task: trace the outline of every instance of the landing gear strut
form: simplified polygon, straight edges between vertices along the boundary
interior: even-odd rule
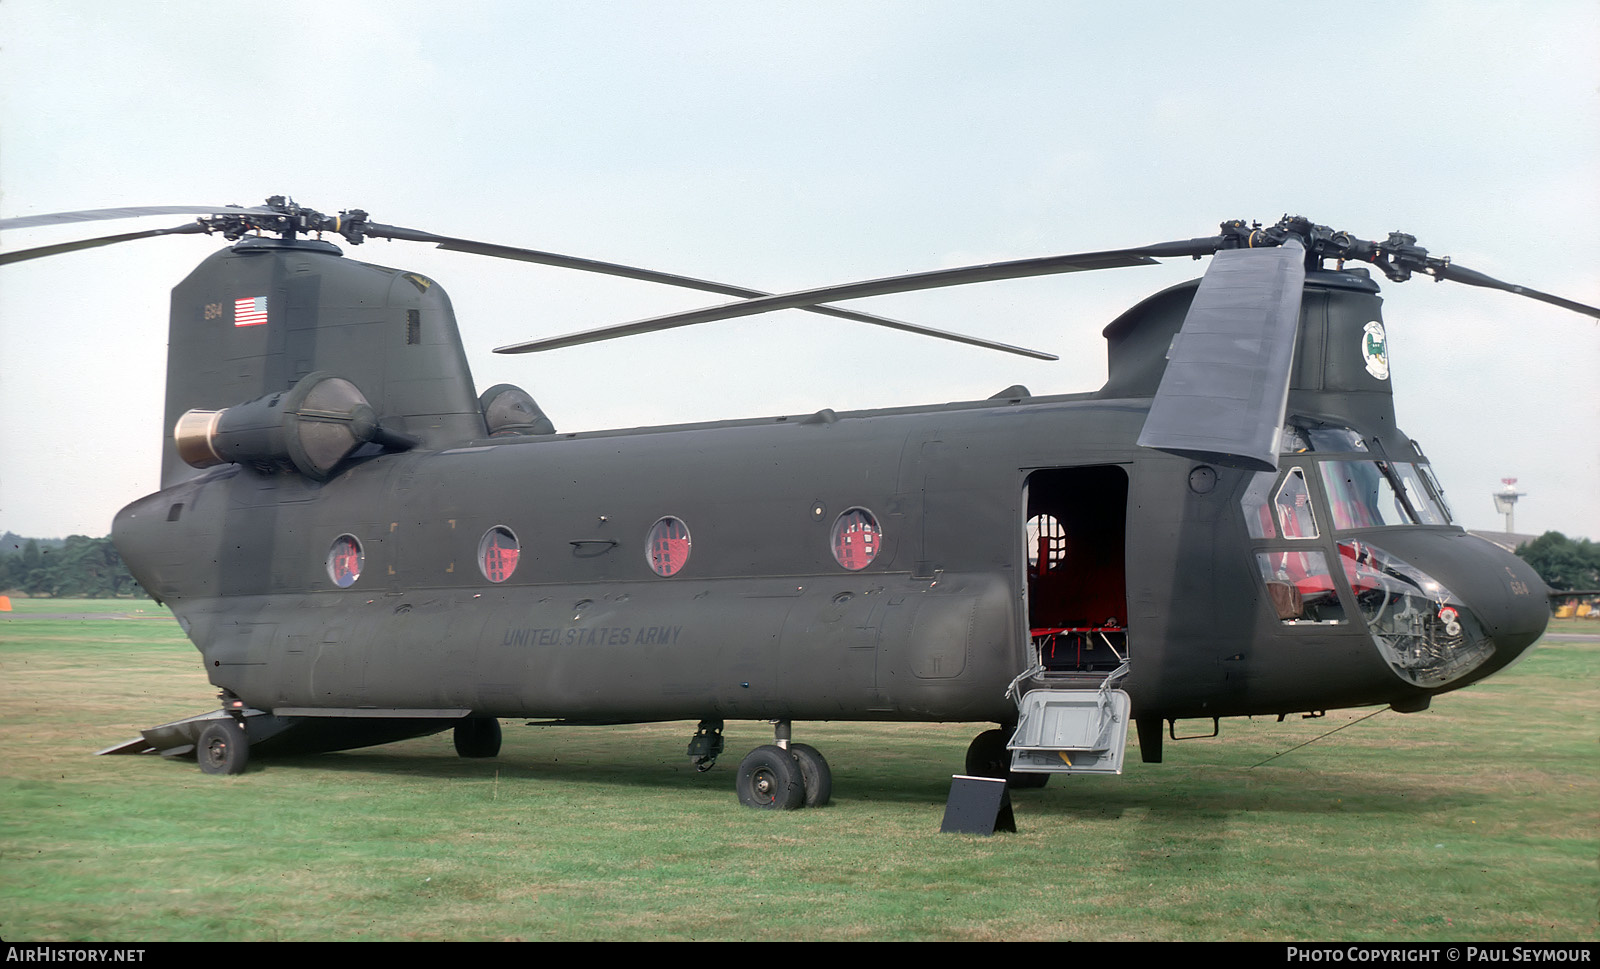
[[[742,805],[771,810],[793,810],[803,807],[824,807],[831,798],[831,770],[821,753],[809,745],[790,743],[790,721],[774,721],[775,744],[759,746],[741,761],[736,782],[736,790]]]

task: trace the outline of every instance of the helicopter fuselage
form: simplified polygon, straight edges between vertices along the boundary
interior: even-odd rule
[[[1545,631],[1548,589],[1521,559],[1458,528],[1425,456],[1395,422],[1387,332],[1368,262],[1398,283],[1416,273],[1506,291],[1600,318],[1599,308],[1469,271],[1397,232],[1378,243],[1292,215],[1271,226],[1230,219],[1212,236],[934,270],[785,293],[376,223],[360,208],[329,215],[275,195],[262,207],[101,209],[4,220],[6,228],[184,212],[210,213],[187,225],[0,253],[0,265],[156,235],[215,231],[237,244],[211,255],[172,290],[161,490],[120,511],[112,535],[134,577],[172,610],[201,653],[224,709],[157,727],[107,752],[193,752],[207,773],[242,772],[254,746],[329,751],[451,729],[462,757],[495,756],[503,717],[589,724],[698,719],[688,753],[703,770],[720,755],[726,719],[771,720],[775,739],[742,759],[735,785],[742,804],[785,809],[828,803],[832,776],[821,752],[790,737],[794,720],[995,721],[967,749],[966,772],[1035,787],[1051,773],[1119,773],[1130,718],[1145,761],[1161,760],[1162,726],[1181,718],[1274,714],[1385,704],[1405,713],[1513,663]],[[1037,398],[1018,385],[980,402],[562,434],[529,393],[508,383],[477,390],[448,295],[427,275],[345,259],[327,233],[354,245],[378,237],[715,293],[734,302],[502,346],[497,352],[536,352],[791,308],[1046,360],[1053,354],[860,312],[834,303],[959,285],[1210,257],[1204,276],[1152,295],[1107,325],[1107,382],[1095,393]]]
[[[1083,700],[1103,727],[1138,720],[1141,756],[1159,761],[1163,722],[1387,704],[1406,712],[1508,665],[1541,635],[1549,615],[1542,583],[1518,558],[1455,527],[1423,454],[1396,426],[1378,288],[1363,271],[1302,269],[1292,245],[1268,259],[1219,253],[1228,270],[1157,293],[1108,325],[1108,382],[1096,393],[1037,398],[1018,386],[979,402],[560,434],[528,393],[505,384],[477,393],[445,291],[423,275],[348,260],[324,242],[252,239],[212,256],[173,291],[162,490],[119,512],[112,535],[135,577],[176,614],[222,693],[224,711],[144,731],[156,748],[195,747],[211,772],[240,771],[250,745],[339,750],[453,727],[463,756],[498,750],[500,717],[587,724],[698,719],[692,755],[705,767],[721,749],[720,722],[773,720],[776,742],[743,760],[736,785],[745,804],[789,807],[826,801],[829,783],[820,753],[788,742],[791,722],[812,720],[986,721],[1023,728]],[[1073,762],[1066,733],[1009,754],[1003,731],[984,731],[968,750],[968,773],[1121,769],[1121,741],[1095,727],[1093,762]],[[1174,352],[1188,362],[1172,394],[1165,377]]]
[[[1149,401],[1077,395],[593,433],[527,436],[359,458],[329,482],[232,464],[131,504],[116,519],[117,541],[142,583],[169,604],[201,651],[212,682],[261,710],[401,711],[600,722],[688,719],[1014,721],[1007,686],[1031,668],[1033,685],[1094,686],[1123,658],[1137,718],[1223,717],[1390,703],[1406,708],[1500,668],[1539,637],[1547,611],[1535,576],[1516,559],[1452,526],[1408,524],[1337,529],[1316,455],[1285,456],[1281,475],[1234,471],[1132,446]],[[1410,676],[1377,644],[1374,568],[1353,561],[1364,543],[1380,547],[1469,601],[1491,646],[1468,667]],[[1308,534],[1252,535],[1250,494],[1281,494],[1288,482],[1323,526]],[[1284,558],[1324,563],[1280,578],[1308,598],[1321,593],[1321,610],[1287,616],[1272,586]],[[869,559],[843,545],[841,523],[868,524]]]

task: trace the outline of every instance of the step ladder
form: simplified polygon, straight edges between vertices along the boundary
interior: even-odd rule
[[[1025,773],[1076,773],[1121,774],[1131,707],[1130,695],[1121,690],[1109,688],[1110,677],[1105,687],[1079,690],[1045,689],[1028,691],[1019,702],[1019,723],[1007,747],[1012,751],[1012,770]]]

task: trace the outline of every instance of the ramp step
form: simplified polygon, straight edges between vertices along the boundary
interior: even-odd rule
[[[1033,690],[1021,699],[1018,725],[1008,745],[1012,753],[1012,770],[1029,773],[1121,773],[1131,704],[1128,694],[1123,691],[1103,689],[1089,690]]]

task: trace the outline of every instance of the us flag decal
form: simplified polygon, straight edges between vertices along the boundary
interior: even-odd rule
[[[268,322],[267,311],[268,301],[266,296],[248,298],[242,298],[234,300],[234,326],[239,327],[262,325]]]

